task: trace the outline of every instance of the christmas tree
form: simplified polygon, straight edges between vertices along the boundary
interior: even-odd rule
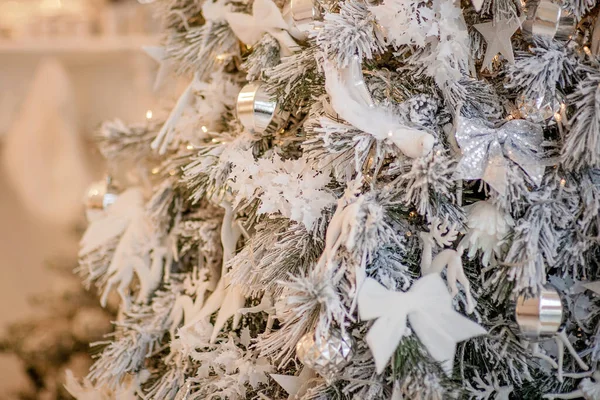
[[[189,83],[168,115],[128,126],[117,120],[104,123],[97,138],[113,182],[90,190],[90,224],[81,244],[79,272],[87,285],[98,285],[104,305],[108,296],[117,292],[121,304],[115,332],[103,343],[88,376],[79,382],[70,375],[67,389],[78,399],[144,398],[162,399],[600,399],[600,375],[595,371],[600,355],[598,276],[600,217],[600,26],[595,1],[446,0],[297,0],[285,1],[151,0],[164,24],[163,46],[146,49],[160,64],[156,87],[175,86],[174,75]]]

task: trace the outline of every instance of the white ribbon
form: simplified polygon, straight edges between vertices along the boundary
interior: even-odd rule
[[[259,41],[266,32],[272,36],[279,42],[280,46],[281,55],[286,56],[292,55],[295,50],[300,48],[288,32],[290,28],[283,18],[280,10],[274,2],[270,0],[255,0],[253,4],[252,15],[243,13],[229,12],[225,14],[225,18],[236,36],[245,44],[249,46],[253,46]]]
[[[346,68],[336,68],[331,62],[326,60],[323,65],[326,79],[325,87],[333,109],[339,116],[355,127],[371,135],[378,140],[389,140],[408,157],[416,158],[427,155],[433,147],[435,140],[431,134],[421,130],[406,127],[391,110],[375,105],[364,81],[360,59],[356,55]]]
[[[383,371],[407,329],[407,318],[412,329],[434,360],[441,362],[446,373],[451,374],[456,344],[461,341],[487,333],[484,328],[455,311],[452,306],[452,299],[440,275],[432,274],[421,278],[414,283],[408,292],[397,292],[388,290],[372,278],[366,279],[359,293],[358,302],[359,314],[362,320],[376,319],[365,338],[374,357],[378,374]]]

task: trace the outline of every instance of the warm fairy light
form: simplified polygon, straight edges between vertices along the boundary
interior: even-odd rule
[[[591,51],[588,46],[584,46],[583,49],[586,54],[586,55],[590,56],[591,55]]]
[[[216,138],[214,138],[210,141],[212,141],[212,143],[217,143],[220,141]]]
[[[564,178],[560,180],[560,186],[563,187],[566,185],[566,181]]]
[[[63,5],[61,0],[43,0],[40,5],[40,9],[44,11],[49,11],[61,9]]]
[[[412,234],[409,230],[407,233],[406,231],[406,236],[408,237],[412,236]]]
[[[153,114],[152,110],[147,110],[146,115],[146,119],[150,120],[151,119],[153,118]]]
[[[170,170],[169,172],[169,175],[174,176],[177,172],[177,171],[173,169],[174,170]]]
[[[190,144],[189,143],[186,147],[187,150],[193,150],[194,148],[194,146]]]
[[[562,117],[559,112],[558,112],[554,114],[554,118],[557,122],[561,122],[562,118]]]
[[[159,173],[160,169],[159,167],[156,167],[151,170],[152,174],[156,174],[155,175]]]
[[[226,54],[220,54],[216,56],[216,60],[219,61],[225,61],[228,57],[228,55]]]
[[[207,134],[208,130],[206,126],[202,126],[201,129],[205,134],[206,132]]]
[[[389,137],[392,137],[393,136],[393,132],[391,131],[389,131],[388,134]]]

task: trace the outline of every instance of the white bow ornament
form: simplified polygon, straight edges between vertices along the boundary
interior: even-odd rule
[[[383,371],[406,331],[408,319],[412,329],[434,360],[441,362],[447,375],[451,372],[457,343],[476,336],[486,334],[486,329],[455,311],[452,306],[452,299],[440,275],[434,274],[419,278],[407,292],[396,292],[387,289],[372,278],[367,278],[359,292],[358,302],[359,314],[362,320],[376,319],[365,338],[375,360],[378,374]]]
[[[331,106],[339,116],[355,127],[371,135],[378,140],[389,140],[408,157],[415,158],[427,155],[433,147],[435,140],[433,136],[425,131],[406,127],[392,111],[375,105],[365,83],[360,59],[356,56],[352,60],[349,66],[344,68],[336,68],[331,62],[326,60],[323,65],[326,79],[325,88],[330,99]]]
[[[278,41],[280,45],[280,51],[282,56],[289,56],[300,48],[288,31],[290,28],[283,18],[280,10],[274,2],[270,0],[255,0],[253,4],[252,15],[244,13],[231,12],[225,13],[225,18],[236,36],[246,45],[252,46],[259,42],[265,33],[268,33]]]

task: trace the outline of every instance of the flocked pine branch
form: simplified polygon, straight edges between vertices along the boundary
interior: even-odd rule
[[[561,155],[562,164],[568,169],[573,170],[577,170],[586,167],[596,167],[600,166],[600,138],[597,133],[600,128],[600,75],[597,71],[590,69],[584,70],[586,77],[578,83],[574,92],[568,95],[567,100],[574,108],[574,112],[569,121],[570,125],[570,129],[565,140]]]

